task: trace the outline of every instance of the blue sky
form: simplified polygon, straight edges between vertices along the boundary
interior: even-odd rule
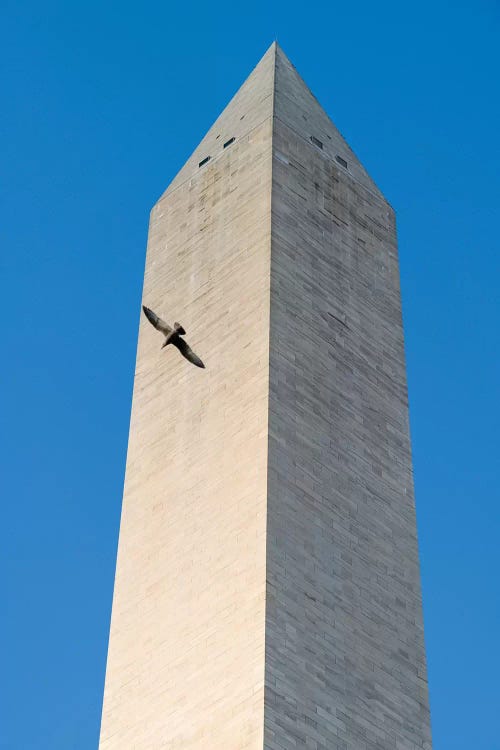
[[[2,498],[2,679],[0,749],[86,750],[97,746],[149,210],[275,37],[397,211],[434,750],[498,750],[500,745],[496,715],[500,704],[499,611],[499,285],[498,210],[500,106],[498,94],[500,9],[494,0],[405,3],[342,2],[248,4],[45,2],[3,0],[0,21],[2,208],[0,268],[3,366],[0,399],[0,486]]]

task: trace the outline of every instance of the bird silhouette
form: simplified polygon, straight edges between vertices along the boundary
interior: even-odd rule
[[[170,326],[158,316],[150,309],[143,305],[142,308],[145,315],[151,324],[165,336],[165,340],[162,346],[162,348],[170,344],[174,345],[186,359],[196,366],[202,368],[206,367],[203,362],[193,351],[184,339],[181,338],[186,332],[182,325],[175,321],[173,328]]]

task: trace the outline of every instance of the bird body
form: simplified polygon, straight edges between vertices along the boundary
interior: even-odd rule
[[[159,331],[164,334],[165,338],[162,348],[170,344],[174,345],[186,359],[196,366],[202,368],[206,367],[202,361],[193,351],[182,337],[186,332],[181,323],[175,322],[173,327],[170,326],[158,316],[150,309],[143,305],[143,312],[151,324]]]

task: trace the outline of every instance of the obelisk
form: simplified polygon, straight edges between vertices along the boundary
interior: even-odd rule
[[[410,442],[395,217],[387,201],[279,47],[272,45],[152,210],[142,302],[166,320],[180,322],[207,369],[195,368],[172,347],[162,348],[156,330],[141,316],[101,729],[100,750],[431,750],[431,741]]]

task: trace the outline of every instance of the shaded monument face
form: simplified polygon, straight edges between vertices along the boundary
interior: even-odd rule
[[[100,749],[277,750],[304,748],[319,750],[430,750],[431,745],[415,519],[394,212],[283,53],[274,43],[152,210],[138,348],[100,742]],[[207,366],[203,372],[188,363],[202,362],[185,341],[184,332]],[[177,347],[186,360],[161,343]]]

